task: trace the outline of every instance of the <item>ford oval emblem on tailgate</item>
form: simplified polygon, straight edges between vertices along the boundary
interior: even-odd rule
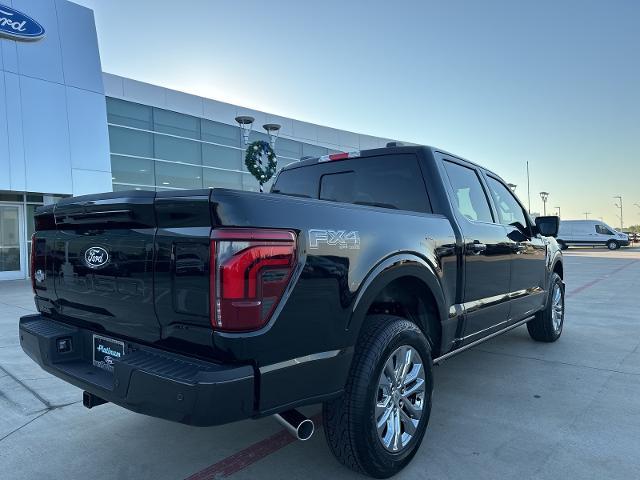
[[[109,261],[109,254],[104,248],[95,246],[96,247],[90,247],[86,250],[85,255],[85,261],[86,265],[90,268],[99,268],[105,266]]]

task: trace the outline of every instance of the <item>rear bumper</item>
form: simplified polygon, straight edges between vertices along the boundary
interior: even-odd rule
[[[76,386],[108,401],[133,411],[190,425],[207,426],[223,424],[251,417],[254,410],[254,369],[250,366],[233,366],[210,363],[127,342],[127,353],[114,363],[113,374],[92,365],[93,332],[60,323],[40,315],[21,317],[19,324],[20,342],[24,351],[46,371]],[[57,339],[71,338],[72,350],[63,354],[57,351]]]

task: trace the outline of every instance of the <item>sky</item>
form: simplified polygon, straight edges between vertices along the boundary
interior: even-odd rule
[[[332,127],[439,147],[489,168],[516,185],[516,192],[527,206],[526,162],[530,169],[531,211],[543,211],[539,191],[549,191],[547,214],[560,207],[564,219],[600,219],[619,229],[620,221],[613,196],[622,194],[624,226],[640,223],[640,179],[640,2],[636,0],[543,0],[532,2],[505,0],[431,1],[325,0],[321,1],[279,0],[264,1],[250,0],[73,0],[95,11],[103,71],[235,104]]]

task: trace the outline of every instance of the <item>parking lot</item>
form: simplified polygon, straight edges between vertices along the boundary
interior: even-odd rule
[[[611,252],[603,249],[571,249],[565,253],[565,278],[567,286],[566,318],[563,337],[553,345],[532,342],[523,326],[451,359],[435,369],[435,389],[432,416],[425,440],[415,459],[397,478],[477,479],[637,478],[640,467],[640,320],[638,307],[640,287],[640,248],[629,248]],[[0,479],[64,478],[110,479],[114,478],[193,479],[228,478],[358,478],[337,463],[326,447],[321,427],[309,442],[295,442],[270,418],[211,428],[196,428],[138,415],[109,404],[88,411],[82,406],[81,391],[43,372],[22,352],[17,335],[17,317],[35,311],[28,281],[0,283]],[[319,413],[318,406],[304,411],[311,416]]]

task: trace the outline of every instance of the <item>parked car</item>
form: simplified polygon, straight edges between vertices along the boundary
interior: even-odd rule
[[[413,458],[425,433],[432,405],[432,365],[525,323],[533,340],[552,343],[561,336],[564,318],[563,260],[556,240],[558,217],[538,217],[534,223],[501,177],[471,162],[431,147],[392,147],[304,160],[283,168],[269,194],[221,189],[161,192],[117,192],[66,199],[37,211],[31,274],[38,313],[19,319],[21,348],[45,370],[84,390],[84,405],[90,408],[108,401],[134,411],[187,424],[205,426],[273,415],[302,440],[313,433],[313,423],[294,408],[323,402],[323,424],[330,449],[343,464],[359,472],[380,478],[394,475]]]
[[[594,220],[561,220],[557,240],[562,249],[566,249],[570,246],[605,246],[611,250],[615,250],[623,246],[628,246],[630,242],[627,234],[618,231],[603,222]]]

